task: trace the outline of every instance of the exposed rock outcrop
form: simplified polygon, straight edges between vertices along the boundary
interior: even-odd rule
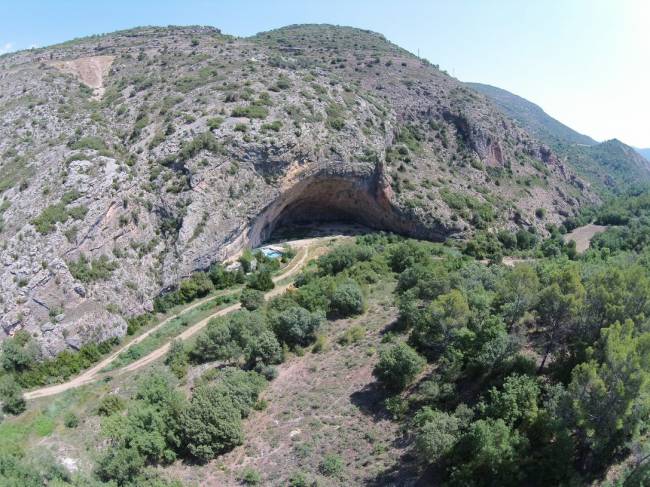
[[[4,223],[0,231],[0,336],[25,328],[38,337],[46,355],[125,333],[125,317],[150,309],[153,297],[182,278],[248,245],[257,245],[282,223],[305,220],[353,219],[371,227],[432,239],[469,235],[479,220],[484,229],[513,228],[521,224],[536,225],[542,233],[546,223],[556,223],[596,197],[554,154],[504,117],[492,104],[436,68],[370,32],[331,26],[294,26],[245,39],[230,38],[211,28],[141,28],[0,57],[0,213]],[[546,221],[533,217],[538,207],[546,208]],[[477,216],[476,207],[491,208]]]

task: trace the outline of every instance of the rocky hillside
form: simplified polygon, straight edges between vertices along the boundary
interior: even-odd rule
[[[293,26],[247,38],[234,38],[208,27],[141,28],[0,56],[0,262],[0,334],[7,336],[25,328],[40,342],[46,355],[125,333],[125,317],[151,308],[152,298],[175,284],[180,278],[246,246],[260,244],[280,224],[310,220],[354,219],[369,226],[429,239],[460,237],[478,229],[537,226],[560,221],[596,196],[547,146],[535,140],[481,95],[373,32],[330,26]]]
[[[479,83],[465,83],[471,88],[485,95],[498,106],[501,111],[514,120],[530,133],[551,147],[578,174],[589,181],[601,192],[618,192],[631,184],[650,181],[650,165],[646,159],[640,156],[638,151],[615,139],[599,143],[587,136],[579,133],[546,114],[542,108],[525,99],[499,88]]]

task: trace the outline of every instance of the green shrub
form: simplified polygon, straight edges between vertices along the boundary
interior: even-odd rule
[[[259,485],[261,482],[261,476],[259,472],[250,467],[245,467],[242,472],[240,476],[241,481],[246,485]]]
[[[115,394],[109,394],[101,399],[96,411],[98,415],[103,416],[110,416],[125,409],[126,403],[122,398]]]
[[[264,292],[256,289],[246,288],[241,292],[240,301],[243,307],[248,310],[252,311],[261,308],[264,304],[265,301],[264,296]]]
[[[79,424],[79,419],[77,415],[72,412],[67,412],[64,417],[64,423],[65,427],[72,429],[72,428],[76,428]]]
[[[342,458],[338,455],[334,454],[327,454],[320,464],[319,466],[319,470],[324,476],[332,477],[340,475],[342,471],[344,466]]]
[[[114,261],[109,261],[108,257],[103,255],[96,259],[90,260],[82,253],[79,257],[77,261],[72,261],[68,263],[68,268],[72,276],[76,279],[82,282],[87,283],[101,280],[105,280],[111,277],[112,273],[119,265]]]
[[[249,288],[261,291],[269,291],[275,287],[269,270],[265,268],[261,268],[261,269],[254,273],[249,276],[247,280],[247,285]]]
[[[380,353],[379,361],[375,367],[373,373],[383,384],[386,388],[396,391],[400,391],[406,388],[422,370],[426,362],[415,350],[403,342],[400,342],[384,349]]]
[[[86,136],[88,137],[83,137],[78,140],[71,145],[71,148],[76,150],[87,149],[96,150],[98,151],[107,149],[107,145],[102,138],[95,136]]]
[[[207,125],[210,130],[218,129],[224,121],[222,117],[213,117],[208,119],[207,120]]]
[[[320,326],[323,320],[322,315],[316,312],[311,312],[306,309],[299,306],[293,306],[274,316],[272,324],[274,330],[280,341],[284,342],[291,346],[306,346],[314,340],[316,332]]]
[[[354,280],[348,279],[337,285],[330,299],[330,311],[335,315],[339,317],[345,317],[362,313],[364,309],[364,298],[363,293],[359,285]]]
[[[268,109],[263,106],[255,104],[250,104],[252,105],[235,107],[232,111],[231,116],[234,117],[243,117],[253,119],[265,119],[268,115]]]
[[[229,396],[224,396],[221,390],[214,386],[199,386],[194,391],[189,406],[181,411],[178,422],[180,430],[182,445],[190,456],[201,462],[206,462],[242,443],[244,438],[240,411]]]
[[[5,375],[0,377],[0,401],[2,405],[2,411],[16,415],[22,413],[26,408],[26,402],[23,396],[21,388],[12,375]]]

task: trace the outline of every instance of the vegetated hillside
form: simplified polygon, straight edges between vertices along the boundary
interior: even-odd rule
[[[580,175],[594,184],[598,190],[620,192],[630,185],[650,180],[650,166],[647,159],[640,156],[635,149],[615,139],[599,143],[587,136],[577,132],[546,114],[542,108],[524,99],[505,90],[488,85],[477,83],[466,83],[466,85],[490,98],[504,113],[515,120],[524,128],[536,137],[551,146],[562,159]]]
[[[436,68],[373,33],[351,28],[314,25],[288,27],[241,40],[209,27],[141,28],[77,40],[50,47],[0,56],[0,205],[2,216],[0,332],[4,337],[26,328],[48,357],[69,348],[122,336],[126,329],[125,317],[151,309],[153,297],[174,287],[181,277],[267,238],[278,224],[315,219],[354,219],[373,227],[429,239],[468,235],[475,229],[530,227],[540,229],[575,213],[583,203],[597,199],[588,187],[550,150],[502,115],[492,103]]]

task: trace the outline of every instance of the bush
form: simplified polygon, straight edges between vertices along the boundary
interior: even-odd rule
[[[252,105],[236,107],[232,110],[231,117],[243,117],[253,119],[265,119],[268,115],[268,111],[266,107],[260,105],[252,104]]]
[[[342,317],[359,314],[363,312],[364,308],[364,297],[361,288],[354,280],[349,279],[337,285],[330,299],[330,311],[337,316]]]
[[[126,403],[123,399],[115,394],[110,394],[102,398],[97,408],[97,414],[101,416],[110,416],[125,409]]]
[[[339,455],[333,454],[327,454],[319,466],[319,471],[324,475],[329,477],[338,476],[342,471],[344,466],[343,461]]]
[[[260,473],[249,467],[243,468],[240,478],[242,483],[246,485],[259,485],[261,482],[261,477]]]
[[[186,375],[188,367],[188,357],[184,347],[183,342],[179,339],[171,341],[170,347],[165,360],[165,364],[168,365],[172,373],[179,379]]]
[[[293,306],[273,317],[273,329],[280,340],[291,346],[305,346],[314,340],[315,334],[322,322],[323,318],[319,313],[313,313],[299,306]]]
[[[23,396],[21,387],[16,381],[13,376],[5,375],[0,378],[0,400],[2,403],[2,410],[7,413],[16,415],[22,413],[26,408],[26,402]]]
[[[247,283],[247,287],[261,291],[268,291],[274,288],[274,284],[269,269],[263,268],[258,271],[252,274],[248,278]]]
[[[405,343],[401,342],[381,351],[379,361],[374,369],[373,373],[383,384],[387,388],[394,391],[400,391],[406,388],[422,370],[426,362],[417,352]]]
[[[75,414],[71,412],[67,412],[64,417],[64,425],[68,428],[76,428],[79,424],[79,419],[76,414]]]
[[[243,307],[248,310],[252,311],[261,308],[264,304],[265,301],[264,296],[264,292],[260,291],[256,289],[245,288],[242,292],[240,297],[240,301]]]
[[[105,280],[109,278],[117,267],[117,263],[109,261],[108,257],[104,255],[100,256],[98,259],[90,260],[82,252],[77,261],[68,262],[68,268],[73,277],[78,280],[85,283],[93,282],[99,280]]]

